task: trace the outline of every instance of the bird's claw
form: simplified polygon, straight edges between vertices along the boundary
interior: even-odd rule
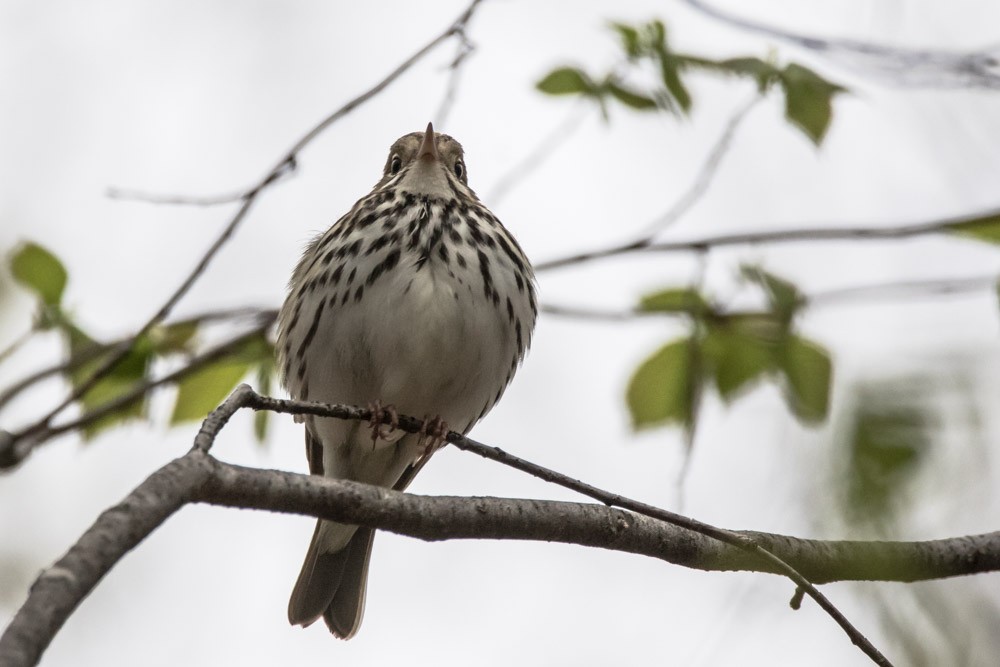
[[[388,440],[391,436],[399,427],[399,417],[398,413],[392,404],[383,406],[381,400],[377,399],[369,404],[368,408],[371,413],[369,424],[371,432],[372,445],[374,449],[379,439]],[[382,422],[388,414],[389,420],[388,425]]]
[[[435,451],[445,444],[447,436],[450,430],[446,422],[438,415],[433,417],[425,417],[418,434],[418,447],[421,449],[420,458],[423,459],[429,458]]]

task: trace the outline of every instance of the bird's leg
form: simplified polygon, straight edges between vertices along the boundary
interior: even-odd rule
[[[398,413],[392,404],[383,406],[381,400],[377,399],[368,405],[371,415],[369,423],[373,448],[375,448],[379,439],[388,440],[393,433],[399,427],[399,417]],[[384,424],[383,420],[387,414],[390,420],[389,424]]]
[[[428,458],[446,442],[446,437],[450,430],[446,422],[438,415],[432,417],[426,416],[418,433],[418,446],[421,450],[419,458],[424,459]]]

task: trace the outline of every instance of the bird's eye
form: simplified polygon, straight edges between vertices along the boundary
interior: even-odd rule
[[[397,155],[393,155],[391,159],[390,164],[389,170],[392,175],[396,174],[400,171],[402,164],[401,158]]]
[[[457,177],[462,178],[465,172],[464,165],[461,161],[457,161],[454,166],[454,171]]]

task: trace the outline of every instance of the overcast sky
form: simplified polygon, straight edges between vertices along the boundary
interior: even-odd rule
[[[70,269],[66,302],[94,335],[111,338],[134,330],[160,306],[229,218],[231,208],[178,208],[108,200],[108,186],[193,195],[228,192],[256,181],[314,122],[382,77],[459,14],[464,2],[294,2],[5,0],[0,15],[0,251],[32,238],[52,249]],[[774,576],[696,572],[629,555],[558,545],[471,541],[430,544],[382,533],[375,541],[365,626],[348,644],[334,639],[319,625],[303,631],[285,623],[286,601],[312,531],[313,519],[198,507],[184,509],[123,561],[73,615],[44,656],[46,665],[327,665],[868,664],[831,620],[809,603],[790,611],[791,584]],[[807,225],[886,225],[929,220],[998,206],[1000,102],[989,90],[905,89],[766,37],[735,29],[677,2],[560,3],[488,0],[468,31],[475,44],[449,117],[436,126],[465,144],[470,183],[537,262],[637,235],[684,192],[728,118],[752,95],[752,86],[695,74],[692,117],[638,116],[614,107],[609,125],[585,110],[574,136],[502,198],[489,199],[503,177],[581,107],[537,94],[532,85],[552,67],[570,62],[602,71],[618,62],[607,20],[664,19],[676,48],[713,57],[750,55],[802,62],[852,90],[836,100],[834,123],[821,150],[783,121],[780,97],[768,98],[746,118],[706,196],[663,238]],[[677,509],[681,438],[673,429],[631,434],[622,396],[635,364],[682,329],[671,322],[596,323],[542,316],[528,360],[497,409],[473,432],[476,438],[624,495]],[[302,152],[296,176],[268,192],[175,314],[244,305],[277,306],[304,242],[337,218],[374,185],[392,140],[436,120],[454,47],[448,44]],[[776,389],[764,386],[730,408],[708,399],[683,495],[683,512],[722,526],[827,538],[844,537],[820,521],[836,429],[804,430],[787,412]],[[159,466],[186,451],[197,427],[164,428],[170,392],[156,398],[157,423],[129,426],[86,446],[70,437],[49,444],[0,482],[0,623],[6,623],[36,572],[58,558],[96,517]],[[834,418],[850,405],[856,383],[914,369],[966,368],[984,405],[996,400],[997,306],[994,292],[941,299],[817,308],[802,319],[802,329],[831,349],[837,367]],[[991,275],[1000,271],[998,251],[970,241],[926,238],[894,243],[833,243],[732,249],[710,255],[706,285],[721,298],[736,298],[734,275],[741,261],[755,261],[798,282],[808,292],[891,280]],[[718,2],[786,30],[914,48],[971,49],[997,42],[1000,9],[983,2]],[[691,257],[663,255],[622,259],[539,276],[544,302],[627,308],[643,292],[689,281],[697,268]],[[989,452],[966,453],[960,437],[940,465],[963,481],[946,502],[936,497],[906,538],[939,537],[995,529],[1000,509],[990,493]],[[444,450],[410,487],[413,492],[577,499],[566,492],[460,452]],[[265,447],[253,444],[249,415],[240,415],[223,431],[215,455],[240,464],[305,471],[301,427],[281,417]],[[829,596],[863,631],[892,653],[871,602],[852,585],[831,585]],[[0,387],[57,357],[58,341],[44,337],[0,369]],[[0,309],[0,348],[26,328],[33,304],[18,291]],[[57,400],[63,388],[51,387],[3,414],[0,427],[12,429]],[[994,600],[1000,598],[996,576],[974,582]],[[973,499],[980,512],[960,512]]]

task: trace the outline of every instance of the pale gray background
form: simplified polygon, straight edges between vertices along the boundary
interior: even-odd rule
[[[66,301],[94,334],[111,337],[128,332],[154,312],[226,221],[229,210],[161,207],[110,201],[103,192],[112,185],[183,194],[227,192],[253,182],[315,121],[376,81],[456,16],[465,3],[7,1],[0,9],[0,246],[39,239],[67,262],[71,275]],[[639,557],[559,545],[489,542],[425,543],[382,533],[375,546],[365,626],[349,644],[335,640],[321,627],[288,628],[284,607],[313,526],[311,519],[198,507],[184,510],[123,561],[70,619],[45,656],[46,665],[144,664],[348,665],[869,664],[828,617],[807,601],[798,613],[788,608],[792,585],[773,576],[693,572]],[[489,192],[502,176],[573,111],[570,102],[542,97],[532,84],[552,67],[568,61],[606,69],[619,53],[604,21],[664,18],[676,47],[713,56],[768,54],[804,62],[855,91],[837,100],[835,122],[821,151],[783,123],[778,96],[754,110],[705,199],[666,238],[776,226],[903,223],[998,205],[1000,102],[991,92],[894,89],[798,50],[724,26],[676,2],[492,2],[483,5],[469,31],[478,48],[465,70],[457,104],[444,128],[466,145],[471,183],[537,261],[606,244],[641,230],[680,194],[729,115],[751,95],[751,86],[694,76],[696,110],[682,121],[615,110],[609,127],[591,112],[572,141],[495,206]],[[597,324],[542,317],[529,359],[499,406],[473,433],[477,438],[620,493],[676,509],[681,440],[674,430],[631,435],[621,397],[634,364],[681,328],[659,322]],[[178,316],[220,306],[277,305],[303,243],[338,217],[376,181],[391,140],[431,120],[441,101],[451,46],[439,50],[384,94],[336,126],[302,154],[297,177],[264,194],[239,233],[177,310]],[[844,534],[823,521],[832,429],[806,431],[788,415],[775,388],[767,386],[729,410],[709,399],[684,494],[684,512],[723,526],[835,538]],[[188,447],[196,426],[165,430],[169,392],[157,397],[157,423],[131,426],[83,447],[69,437],[47,445],[17,471],[0,477],[0,624],[12,615],[36,571],[56,559],[95,518],[153,470]],[[849,403],[852,382],[897,370],[957,363],[973,372],[984,407],[996,403],[997,309],[994,294],[985,292],[960,298],[815,310],[801,324],[834,353],[838,383],[833,415]],[[739,259],[759,260],[812,290],[902,278],[987,274],[1000,268],[1000,255],[990,247],[960,240],[928,238],[897,243],[826,243],[714,253],[708,284],[729,295]],[[971,48],[997,41],[1000,9],[989,2],[733,1],[718,4],[793,30],[915,47]],[[955,436],[935,488],[907,537],[934,537],[994,529],[1000,513],[988,479],[991,453]],[[548,302],[626,306],[644,291],[691,278],[691,258],[672,255],[616,261],[543,276],[540,295]],[[417,493],[574,498],[555,488],[460,452],[445,450],[411,487]],[[249,415],[237,416],[214,450],[223,460],[304,472],[301,428],[280,417],[265,448],[252,443]],[[827,587],[832,600],[892,656],[871,601],[850,584]],[[4,384],[59,354],[58,340],[44,337],[0,370]],[[25,329],[32,301],[18,291],[0,318],[0,342]],[[56,400],[62,390],[51,386],[3,415],[10,429]],[[995,575],[945,584],[946,595],[961,602],[972,585],[996,600],[1000,595]]]

